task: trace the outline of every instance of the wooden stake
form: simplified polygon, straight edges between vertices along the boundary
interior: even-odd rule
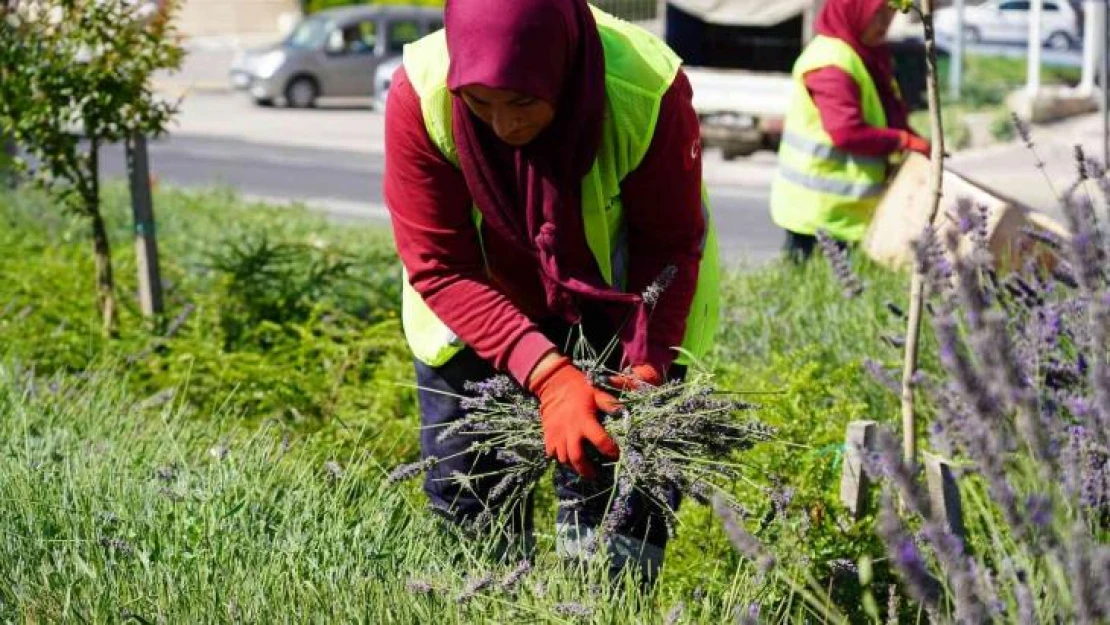
[[[932,508],[934,518],[943,519],[948,530],[954,535],[962,539],[965,538],[965,530],[962,519],[962,506],[958,485],[949,463],[938,457],[926,453],[925,466],[929,497]]]
[[[917,444],[915,402],[913,380],[917,367],[920,333],[925,293],[925,278],[916,262],[912,278],[902,381],[902,418],[904,453],[904,461],[909,464],[915,463],[917,458]],[[927,223],[933,224],[940,207],[944,167],[944,140],[938,81],[936,36],[934,24],[934,0],[922,0],[922,19],[925,30],[925,41],[927,61],[927,94],[931,123],[932,149],[929,181],[933,196]]]
[[[144,315],[148,317],[159,317],[163,312],[163,295],[152,201],[147,144],[145,136],[135,135],[126,144],[127,159],[134,221],[139,287],[140,304]]]
[[[854,421],[849,423],[847,429],[840,492],[840,499],[854,520],[858,520],[867,514],[871,482],[863,467],[864,454],[872,449],[876,440],[877,424],[873,421]]]

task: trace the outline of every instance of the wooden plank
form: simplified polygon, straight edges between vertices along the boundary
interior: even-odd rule
[[[872,450],[876,439],[877,425],[875,421],[853,421],[848,424],[847,429],[840,493],[840,500],[855,520],[859,520],[868,513],[870,487],[872,482],[864,470],[864,458],[866,453]]]
[[[133,212],[141,310],[146,317],[159,317],[164,311],[162,286],[151,189],[146,136],[136,135],[126,143],[127,159]]]
[[[929,454],[924,454],[927,483],[930,502],[934,516],[943,520],[948,530],[961,539],[965,538],[965,529],[962,518],[962,505],[958,485],[950,464],[943,459]]]
[[[985,207],[987,211],[987,243],[998,269],[1004,271],[1020,267],[1025,259],[1032,256],[1041,264],[1050,266],[1057,261],[1052,253],[1025,235],[1024,228],[1029,227],[1050,231],[1064,239],[1068,238],[1066,230],[1046,215],[1039,213],[998,191],[986,187],[948,168],[944,173],[944,201],[933,223],[942,242],[947,231],[958,231],[957,200],[969,200],[973,207]],[[875,213],[861,247],[869,258],[881,265],[896,269],[911,267],[914,257],[913,242],[920,237],[928,223],[928,206],[934,196],[928,184],[930,163],[924,156],[910,154],[892,181]],[[973,243],[965,237],[960,243],[957,255],[966,256],[973,248]]]

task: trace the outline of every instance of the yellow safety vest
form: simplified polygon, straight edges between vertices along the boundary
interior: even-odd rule
[[[820,114],[804,83],[805,73],[825,67],[838,67],[851,75],[859,87],[865,123],[876,127],[887,128],[887,118],[875,84],[861,58],[847,43],[831,37],[817,36],[807,47],[793,68],[795,91],[784,125],[784,132],[779,151],[779,167],[772,187],[771,210],[774,222],[782,228],[801,234],[812,235],[823,229],[836,239],[852,242],[862,240],[883,192],[888,166],[887,158],[855,156],[837,149],[822,125]]]
[[[605,53],[607,106],[602,141],[595,164],[582,182],[582,208],[586,241],[608,285],[623,287],[628,260],[620,183],[638,167],[650,147],[663,95],[668,91],[681,65],[680,59],[656,37],[635,26],[593,9]],[[404,68],[420,99],[425,125],[433,142],[449,161],[458,166],[458,154],[452,129],[451,96],[446,83],[449,59],[444,31],[439,31],[405,47],[403,57]],[[691,358],[701,358],[708,350],[716,330],[719,312],[718,290],[719,263],[716,233],[709,210],[708,198],[703,186],[702,207],[708,225],[697,287],[687,322],[679,362],[689,363]],[[465,347],[460,338],[438,319],[408,281],[407,273],[403,281],[402,320],[408,343],[416,358],[430,366],[442,366]],[[480,237],[480,213],[475,209],[475,237]]]

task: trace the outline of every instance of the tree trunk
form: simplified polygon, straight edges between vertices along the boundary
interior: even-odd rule
[[[904,459],[908,465],[917,461],[917,443],[915,401],[913,378],[917,368],[920,334],[923,314],[926,284],[919,266],[916,262],[911,281],[910,305],[907,326],[902,379],[902,411]],[[927,223],[933,224],[941,204],[944,167],[944,138],[938,80],[936,34],[934,26],[934,0],[923,0],[922,19],[924,27],[927,58],[927,87],[932,139],[931,167],[929,181],[932,198]]]
[[[98,299],[98,307],[102,315],[103,329],[105,336],[112,338],[118,336],[118,329],[110,244],[102,215],[98,209],[90,215],[92,229]]]
[[[118,323],[110,243],[99,203],[99,192],[98,141],[92,140],[90,147],[91,178],[88,185],[88,193],[84,199],[86,213],[90,220],[96,275],[98,302],[98,308],[101,313],[103,334],[111,339],[118,336]]]

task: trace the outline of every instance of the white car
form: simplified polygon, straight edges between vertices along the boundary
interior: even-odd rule
[[[990,0],[982,4],[965,7],[964,27],[965,41],[970,44],[987,43],[1005,43],[1028,44],[1031,8],[1030,0]],[[1079,47],[1081,39],[1076,11],[1068,0],[1044,0],[1042,28],[1043,38],[1042,44],[1052,49],[1063,50]],[[954,7],[937,10],[935,18],[938,35],[951,40],[955,38],[957,26],[957,13]]]

